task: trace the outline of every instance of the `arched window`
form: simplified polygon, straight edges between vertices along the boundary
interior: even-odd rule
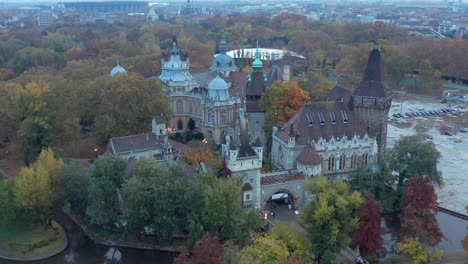
[[[368,153],[366,152],[362,154],[362,161],[364,166],[367,166],[368,162]]]
[[[352,169],[357,167],[357,157],[356,153],[353,153],[351,157],[351,161],[350,168]]]
[[[214,112],[212,108],[208,108],[208,117],[207,122],[210,124],[214,124]]]
[[[283,168],[284,166],[284,154],[282,146],[279,146],[278,151],[278,157],[277,164],[279,168]]]
[[[335,169],[335,157],[332,155],[331,155],[328,160],[328,170],[330,171],[334,171]]]
[[[208,139],[212,140],[214,137],[213,133],[210,129],[208,132]]]
[[[220,119],[221,125],[227,125],[228,121],[228,117],[226,111],[227,110],[222,110],[221,112]]]
[[[176,103],[176,113],[179,114],[183,114],[183,104],[181,100],[178,100]]]
[[[346,155],[344,154],[342,154],[340,158],[340,162],[339,169],[341,170],[345,169],[346,165]]]
[[[188,101],[188,105],[189,107],[188,112],[189,114],[193,114],[193,101],[189,102]]]
[[[177,129],[179,130],[183,130],[183,122],[180,118],[177,123]]]

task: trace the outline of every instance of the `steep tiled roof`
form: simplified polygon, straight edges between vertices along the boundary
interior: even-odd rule
[[[384,84],[384,73],[383,64],[381,58],[381,53],[379,49],[374,49],[371,50],[365,71],[362,79],[358,87],[353,94],[358,96],[362,96],[375,97],[385,98],[389,96],[388,91]]]
[[[313,145],[308,144],[302,151],[297,158],[297,161],[302,162],[300,163],[307,164],[316,165],[321,163],[321,158],[320,156]]]
[[[143,134],[133,135],[128,136],[111,138],[108,145],[113,146],[114,154],[123,153],[130,151],[136,151],[148,149],[158,148],[162,147],[164,140],[160,138],[158,138],[155,134],[151,133],[147,133]]]
[[[327,96],[323,98],[320,98],[319,101],[342,101],[346,103],[347,104],[348,103],[350,98],[351,98],[351,91],[347,89],[337,85],[335,85]]]
[[[328,140],[334,137],[351,137],[355,134],[363,136],[366,132],[366,126],[356,118],[353,112],[348,109],[347,105],[343,102],[318,102],[314,103],[306,103],[289,121],[284,124],[282,128],[277,131],[275,135],[287,143],[291,127],[291,123],[293,123],[293,128],[296,133],[296,145],[303,145],[310,144],[314,140],[315,142],[321,138]]]
[[[293,174],[289,172],[285,172],[285,174],[278,175],[266,176],[260,178],[261,184],[262,185],[268,185],[282,183],[287,182],[304,180],[304,174],[300,173],[295,173]]]
[[[248,74],[244,72],[232,72],[231,71],[230,76],[232,80],[232,84],[231,89],[229,89],[231,96],[235,96],[240,98],[243,94],[243,90],[246,88],[247,84],[247,76]]]

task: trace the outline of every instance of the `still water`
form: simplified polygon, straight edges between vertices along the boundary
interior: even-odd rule
[[[109,248],[110,247],[97,245],[92,240],[88,239],[78,226],[64,215],[60,215],[57,220],[63,226],[67,233],[69,241],[68,248],[63,252],[55,256],[39,261],[24,262],[10,261],[0,259],[0,264],[16,264],[20,263],[37,264],[66,264],[70,263],[79,264],[104,264],[105,255]],[[174,255],[164,252],[121,248],[117,248],[122,252],[122,259],[121,264],[169,264],[173,262]]]

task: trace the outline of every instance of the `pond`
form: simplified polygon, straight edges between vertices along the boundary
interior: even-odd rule
[[[67,249],[61,253],[57,255],[43,260],[26,262],[32,264],[65,264],[69,263],[80,264],[104,264],[105,255],[109,248],[108,246],[103,246],[95,244],[92,240],[90,240],[78,226],[66,216],[60,215],[57,220],[63,226],[67,233],[69,241]],[[122,254],[122,259],[121,264],[152,264],[156,263],[167,264],[173,263],[174,254],[160,251],[145,250],[124,248],[118,248]],[[0,259],[0,264],[17,264],[21,262]]]

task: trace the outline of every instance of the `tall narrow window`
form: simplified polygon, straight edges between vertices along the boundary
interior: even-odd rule
[[[330,171],[334,171],[335,169],[335,158],[333,155],[329,157],[328,162],[328,170]]]
[[[221,125],[227,125],[228,121],[226,120],[228,119],[227,115],[226,110],[222,110],[221,113],[220,119]]]
[[[214,110],[212,108],[208,108],[208,118],[207,122],[210,124],[214,124]]]
[[[345,169],[346,165],[346,157],[343,153],[340,158],[340,164],[339,169],[341,170]]]
[[[179,114],[183,114],[183,104],[181,100],[178,100],[176,103],[176,113]]]
[[[362,156],[362,162],[364,166],[367,166],[368,162],[368,154],[366,151]]]
[[[177,123],[177,129],[179,130],[183,130],[183,122],[180,118]]]

